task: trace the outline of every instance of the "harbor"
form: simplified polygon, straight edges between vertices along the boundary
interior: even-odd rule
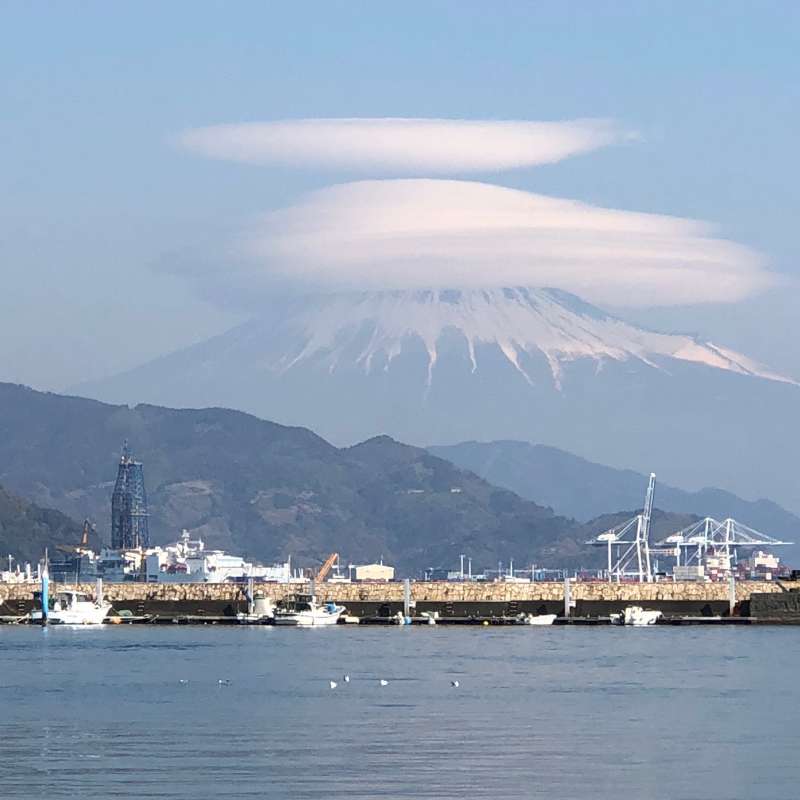
[[[207,546],[203,539],[184,529],[174,544],[156,545],[151,542],[143,463],[134,459],[127,440],[123,445],[111,502],[111,546],[95,550],[88,544],[95,528],[87,519],[78,545],[61,547],[55,559],[46,554],[34,570],[29,563],[0,574],[0,622],[11,624],[99,625],[104,624],[186,624],[311,626],[349,624],[380,625],[604,625],[687,625],[800,624],[800,574],[788,571],[777,556],[759,549],[790,544],[745,526],[730,517],[720,522],[707,516],[651,545],[656,475],[650,475],[641,512],[585,543],[605,552],[605,570],[514,569],[514,561],[473,572],[472,557],[462,552],[458,570],[429,569],[422,580],[396,579],[394,566],[382,563],[348,564],[345,574],[338,552],[331,553],[316,567],[294,567],[288,553],[285,560],[268,566]]]

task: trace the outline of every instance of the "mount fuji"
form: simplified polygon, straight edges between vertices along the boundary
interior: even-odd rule
[[[469,439],[525,439],[564,448],[582,456],[615,466],[657,472],[672,484],[692,490],[713,483],[747,498],[769,496],[800,510],[800,491],[788,470],[800,441],[794,421],[800,393],[797,382],[721,345],[687,335],[649,331],[616,318],[561,290],[519,288],[359,292],[309,296],[276,303],[261,315],[221,335],[100,382],[81,385],[75,392],[106,401],[194,407],[216,405],[239,409],[286,424],[309,426],[336,443],[348,443],[383,433],[420,445],[453,443]]]

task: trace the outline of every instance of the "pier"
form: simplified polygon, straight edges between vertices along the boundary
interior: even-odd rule
[[[511,624],[522,615],[557,614],[556,624],[601,624],[631,605],[663,612],[662,624],[745,624],[755,622],[800,623],[800,581],[739,581],[733,586],[726,582],[657,582],[653,583],[559,582],[411,582],[406,596],[405,582],[345,583],[320,583],[315,592],[321,602],[333,601],[346,607],[348,617],[362,624],[389,624],[398,616],[410,618],[412,623],[427,624],[432,615],[438,624]],[[235,583],[128,583],[104,584],[104,598],[112,603],[112,613],[121,623],[182,624],[234,624],[238,613],[247,611],[246,587]],[[13,623],[22,621],[34,608],[34,592],[38,590],[38,583],[0,584],[0,622]],[[307,590],[307,584],[265,583],[255,587],[276,603],[293,593]],[[93,583],[70,587],[94,596],[96,588]]]

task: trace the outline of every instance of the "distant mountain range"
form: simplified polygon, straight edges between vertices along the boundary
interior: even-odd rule
[[[609,508],[634,508],[642,503],[648,476],[629,470],[619,470],[591,462],[556,448],[516,441],[495,441],[491,442],[466,442],[450,446],[432,446],[429,451],[479,475],[493,484],[507,488],[526,498],[536,498],[537,502],[552,507],[555,512],[584,521],[600,516]],[[721,519],[731,517],[774,538],[797,543],[775,552],[795,563],[800,563],[800,518],[770,500],[747,501],[729,492],[715,488],[705,488],[696,492],[689,492],[658,482],[656,492],[656,504],[667,511]]]
[[[795,477],[793,454],[800,449],[800,428],[795,424],[800,388],[790,379],[716,343],[688,335],[648,331],[610,315],[565,292],[537,288],[455,289],[447,290],[369,292],[297,298],[277,302],[258,317],[226,333],[107,380],[76,387],[78,393],[112,402],[146,402],[172,406],[221,406],[239,409],[287,424],[308,425],[336,444],[346,444],[384,433],[413,444],[506,439],[534,441],[560,447],[597,462],[657,471],[673,484],[694,488],[713,483],[747,498],[768,496],[800,512],[800,487]]]
[[[535,562],[547,566],[586,566],[602,562],[602,554],[584,543],[600,522],[580,523],[499,487],[426,451],[381,436],[348,448],[336,448],[307,429],[286,427],[227,409],[178,410],[142,405],[132,408],[40,392],[10,384],[0,384],[0,481],[14,492],[78,518],[96,520],[99,534],[107,540],[111,493],[122,441],[126,438],[144,464],[151,511],[151,534],[156,542],[174,541],[183,526],[207,540],[209,546],[221,547],[266,561],[291,556],[304,565],[319,563],[329,552],[338,551],[346,564],[383,558],[405,574],[416,574],[428,567],[455,567],[460,553],[470,554],[477,569],[513,559],[519,567]],[[33,539],[23,532],[3,544],[7,551],[35,557],[47,538]],[[654,535],[665,534],[685,525],[689,516],[657,513],[654,520]],[[80,531],[64,522],[63,537],[77,542]],[[636,503],[628,511],[602,519],[605,526],[631,515]]]

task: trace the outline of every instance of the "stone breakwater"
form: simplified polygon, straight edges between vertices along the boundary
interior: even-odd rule
[[[577,582],[570,585],[571,598],[578,603],[648,604],[659,603],[727,603],[729,599],[728,583],[666,582],[647,584],[630,583],[614,584],[595,582]],[[455,604],[466,603],[564,603],[564,584],[560,582],[507,583],[487,583],[411,582],[411,599],[418,603]],[[182,603],[189,602],[240,603],[245,600],[245,587],[237,584],[171,584],[119,583],[104,585],[104,597],[116,606],[121,603]],[[403,604],[404,587],[402,582],[389,583],[321,584],[316,587],[317,597],[322,601],[332,600],[342,604]],[[749,601],[752,594],[782,594],[791,590],[800,591],[800,582],[776,581],[739,581],[736,585],[736,602]],[[0,604],[31,600],[33,592],[38,590],[38,584],[0,584]],[[308,591],[307,584],[259,584],[257,589],[276,601],[296,592]],[[96,586],[92,583],[72,587],[94,596]]]

